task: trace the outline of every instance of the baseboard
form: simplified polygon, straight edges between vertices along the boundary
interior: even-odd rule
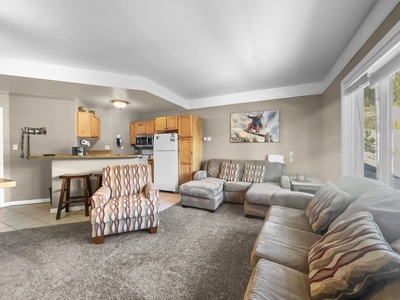
[[[5,207],[22,205],[33,204],[46,203],[50,203],[50,198],[45,198],[41,199],[36,199],[17,201],[13,201],[2,203],[0,204],[0,208],[4,208]]]

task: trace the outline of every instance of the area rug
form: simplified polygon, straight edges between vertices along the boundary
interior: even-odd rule
[[[150,234],[146,230],[110,236],[106,237],[104,245],[95,245],[91,243],[90,224],[86,222],[28,229],[0,234],[0,299],[156,299],[242,299],[251,274],[250,259],[251,252],[258,233],[262,225],[262,220],[245,218],[242,205],[223,203],[215,213],[192,208],[183,208],[178,204],[160,213],[161,224],[156,234]]]

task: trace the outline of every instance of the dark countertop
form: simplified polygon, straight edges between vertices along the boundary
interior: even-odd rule
[[[31,156],[28,158],[33,159],[41,158],[50,159],[109,159],[128,158],[140,158],[143,156],[140,154],[94,154],[81,156],[77,155],[63,154],[59,154],[55,155],[49,155]]]

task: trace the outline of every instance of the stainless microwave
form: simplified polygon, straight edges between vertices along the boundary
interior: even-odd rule
[[[140,148],[149,147],[153,148],[153,135],[149,135],[145,134],[146,135],[136,135],[136,144],[135,146]]]

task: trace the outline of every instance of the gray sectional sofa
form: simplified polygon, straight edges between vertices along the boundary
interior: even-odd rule
[[[228,202],[244,204],[245,215],[264,217],[268,209],[271,196],[277,191],[286,189],[290,189],[290,182],[289,178],[286,174],[286,165],[281,163],[273,162],[266,160],[240,160],[218,159],[210,159],[205,164],[204,170],[199,171],[194,174],[194,180],[180,185],[179,190],[181,197],[183,207],[195,207],[215,211],[223,201]],[[225,174],[223,171],[223,166],[235,167],[233,170],[229,169]]]
[[[264,224],[255,243],[251,258],[253,272],[248,284],[244,299],[339,299],[360,297],[356,299],[399,299],[400,287],[400,192],[372,179],[351,176],[345,177],[335,184],[329,183],[315,195],[298,192],[278,191],[272,195],[269,209],[266,215]]]

